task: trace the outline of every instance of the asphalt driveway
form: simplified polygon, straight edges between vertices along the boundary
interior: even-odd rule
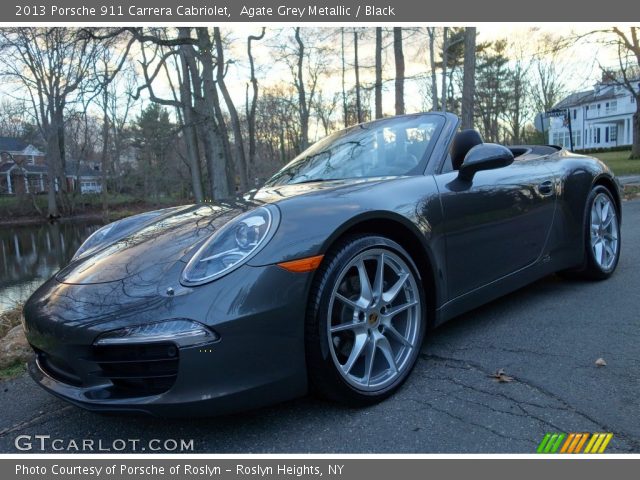
[[[343,408],[310,397],[247,413],[208,419],[170,420],[141,417],[104,416],[85,412],[45,393],[26,376],[0,383],[0,452],[16,452],[15,441],[19,435],[49,435],[60,446],[85,439],[102,440],[102,449],[114,446],[114,440],[133,439],[141,452],[150,439],[193,440],[194,452],[225,453],[418,452],[506,452],[533,453],[546,432],[611,432],[615,435],[607,452],[640,452],[640,246],[640,200],[624,203],[622,253],[617,273],[607,282],[568,281],[552,276],[454,320],[430,334],[414,372],[398,394],[377,406],[359,410]],[[499,383],[490,376],[500,368],[514,381]],[[595,362],[601,357],[608,365],[597,367]],[[39,453],[40,441],[33,441],[34,451]]]

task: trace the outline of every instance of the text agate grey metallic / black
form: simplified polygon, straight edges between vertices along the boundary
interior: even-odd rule
[[[430,113],[395,117],[353,127],[320,141],[287,165],[260,189],[235,202],[177,207],[132,217],[104,227],[89,238],[68,266],[39,288],[25,305],[25,331],[36,354],[29,373],[43,388],[81,407],[99,411],[135,411],[171,416],[214,415],[273,403],[305,394],[311,387],[323,396],[359,406],[381,400],[398,389],[411,371],[427,329],[556,271],[601,280],[614,272],[620,252],[620,200],[618,182],[601,161],[552,146],[507,147],[484,143],[476,131],[458,131],[458,118],[451,114]]]

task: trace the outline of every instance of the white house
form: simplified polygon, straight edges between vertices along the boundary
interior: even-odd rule
[[[624,87],[604,82],[600,82],[591,90],[571,94],[556,105],[553,110],[567,110],[570,118],[574,150],[579,150],[601,148],[605,149],[632,144],[633,127],[633,115],[636,110],[636,98]],[[557,117],[550,120],[548,134],[548,140],[550,144],[570,147],[569,123],[567,118]],[[635,81],[636,87],[640,91],[640,81]]]

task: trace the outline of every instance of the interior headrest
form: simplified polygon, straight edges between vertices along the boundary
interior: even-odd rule
[[[458,170],[462,164],[466,155],[469,151],[472,148],[483,143],[483,139],[479,132],[473,129],[468,129],[458,132],[454,138],[451,150],[452,167],[456,170]]]

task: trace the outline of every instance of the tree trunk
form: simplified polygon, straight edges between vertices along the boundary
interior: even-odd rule
[[[47,166],[47,182],[48,218],[57,218],[59,215],[57,204],[57,200],[55,188],[57,175],[57,157],[56,152],[58,152],[57,145],[57,137],[49,131],[52,129],[48,127],[49,133],[47,140]]]
[[[474,125],[474,108],[475,86],[475,68],[476,60],[475,56],[476,36],[476,27],[468,27],[465,29],[463,86],[461,112],[462,129],[471,129]]]
[[[301,132],[299,150],[304,151],[308,146],[309,114],[309,109],[307,104],[303,70],[304,62],[304,51],[305,47],[300,35],[300,27],[296,27],[295,32],[295,38],[298,45],[297,60],[297,83],[300,123]]]
[[[363,122],[362,108],[361,101],[361,93],[359,69],[358,50],[358,32],[356,28],[354,28],[354,59],[355,81],[356,102],[357,120],[359,124]]]
[[[636,111],[633,116],[633,129],[632,136],[633,134],[632,144],[631,159],[640,159],[640,95],[636,95]]]
[[[184,123],[183,128],[187,158],[191,175],[191,180],[194,197],[196,203],[202,203],[204,199],[201,174],[199,154],[198,139],[195,124],[193,105],[193,98],[191,86],[191,74],[187,59],[188,53],[186,44],[180,47],[180,59],[182,71],[183,72],[179,87]],[[186,27],[179,27],[179,37],[186,38],[190,36],[190,28]]]
[[[244,143],[241,125],[238,113],[226,85],[224,77],[225,71],[224,51],[219,27],[214,27],[214,39],[216,48],[217,60],[217,83],[219,87],[230,115],[234,139],[236,154],[237,169],[239,174],[240,191],[243,193],[248,190],[247,169],[247,163],[244,148]]]
[[[247,117],[249,141],[249,168],[255,163],[256,151],[256,137],[255,133],[256,113],[259,87],[258,86],[258,81],[255,75],[255,69],[254,60],[251,47],[253,40],[258,41],[265,37],[264,36],[266,30],[264,26],[260,35],[256,36],[250,35],[247,41],[247,50],[250,66],[250,82],[252,87],[253,93],[251,101],[249,105],[247,94],[247,103],[246,107],[247,111]]]
[[[212,46],[206,29],[198,29],[199,46],[201,53],[203,98],[206,109],[204,117],[207,121],[207,127],[203,128],[204,134],[208,137],[206,144],[209,150],[208,161],[213,200],[220,200],[229,198],[231,194],[229,187],[228,171],[227,164],[229,160],[222,135],[220,130],[222,126],[218,124],[219,101],[214,80],[214,71],[212,53]]]
[[[375,61],[375,118],[379,119],[383,117],[382,102],[382,27],[376,27]]]
[[[402,27],[393,27],[394,39],[395,72],[395,111],[396,115],[401,115],[405,113],[404,98],[404,84],[405,66],[402,41]]]
[[[68,188],[66,176],[66,154],[64,134],[65,130],[64,125],[64,106],[56,106],[55,109],[53,126],[55,125],[56,148],[58,155],[56,165],[58,181],[58,199],[62,212],[66,214],[70,213],[70,206],[68,194]]]
[[[443,112],[447,112],[447,78],[448,56],[449,43],[448,34],[448,27],[444,27],[443,30],[442,62],[442,70],[441,103],[441,107]]]
[[[348,127],[348,109],[346,96],[345,77],[346,74],[345,57],[344,27],[341,27],[341,74],[342,96],[343,118],[344,128]]]
[[[101,156],[101,188],[102,210],[103,221],[108,222],[108,200],[107,177],[110,134],[110,122],[108,112],[109,89],[107,85],[103,85],[103,104],[104,108],[103,125],[103,142]]]
[[[431,27],[427,29],[429,37],[429,57],[431,73],[431,85],[432,107],[432,111],[436,111],[439,109],[438,104],[438,97],[437,76],[436,71],[435,48],[435,27]]]

